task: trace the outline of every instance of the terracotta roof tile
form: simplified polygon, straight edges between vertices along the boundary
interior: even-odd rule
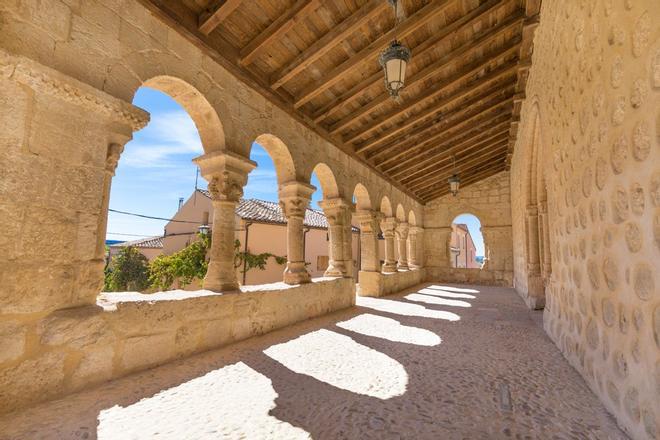
[[[154,237],[149,237],[141,239],[119,243],[114,244],[108,247],[118,248],[116,247],[126,247],[130,246],[138,248],[163,248],[163,236],[156,236]]]

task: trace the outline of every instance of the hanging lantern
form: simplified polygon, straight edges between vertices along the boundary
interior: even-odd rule
[[[453,174],[448,180],[448,182],[450,186],[450,191],[453,196],[457,196],[459,190],[460,180],[460,179],[457,174]]]
[[[210,228],[208,224],[203,224],[199,226],[198,227],[198,232],[205,235],[209,234],[210,230]]]
[[[385,77],[385,84],[390,96],[396,99],[399,97],[399,93],[403,88],[405,84],[405,77],[406,67],[411,57],[411,51],[406,47],[402,45],[395,39],[380,55],[379,62],[383,69]]]

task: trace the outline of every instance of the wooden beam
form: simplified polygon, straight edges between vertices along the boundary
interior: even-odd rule
[[[337,83],[342,80],[365,62],[368,61],[374,62],[377,55],[382,50],[395,38],[402,39],[427,23],[434,17],[453,4],[455,0],[433,0],[420,9],[407,19],[394,26],[391,30],[387,32],[356,54],[350,57],[344,62],[323,76],[319,81],[315,81],[310,84],[295,98],[294,107],[299,108]]]
[[[259,55],[260,51],[279,37],[291,29],[299,20],[319,6],[321,0],[297,0],[295,4],[287,9],[285,13],[279,17],[245,47],[241,51],[241,57],[238,63],[242,66],[247,66]]]
[[[275,73],[270,77],[271,88],[275,90],[300,73],[356,31],[377,15],[390,6],[385,0],[371,0],[354,13],[340,23],[313,44],[306,49],[290,62],[283,66]]]
[[[477,137],[477,139],[472,138],[444,149],[433,154],[433,158],[425,158],[423,162],[419,164],[413,164],[396,172],[396,176],[405,176],[398,179],[407,186],[412,185],[416,182],[428,178],[438,164],[452,156],[486,146],[505,138],[506,128],[498,127]],[[442,146],[447,147],[448,143]]]
[[[388,114],[375,121],[364,129],[342,140],[347,143],[353,143],[357,139],[371,133],[395,119],[405,115],[413,108],[434,99],[445,91],[448,86],[457,84],[487,68],[491,63],[512,52],[516,48],[515,44],[507,46],[504,50],[500,50],[483,61],[475,63],[451,78],[440,83],[435,87],[408,104],[398,107]],[[462,88],[440,101],[434,108],[454,102],[471,92],[477,87],[490,83],[508,75],[516,69],[518,65],[514,60],[497,68],[471,84],[467,84]],[[363,144],[356,148],[356,152],[361,153],[373,147],[375,143]],[[431,112],[424,110],[416,116],[426,117],[436,114],[437,110]],[[410,126],[413,118],[408,118],[404,125]],[[402,129],[398,126],[395,130]],[[418,117],[413,120],[419,121]]]
[[[209,8],[199,16],[199,31],[206,35],[208,35],[238,7],[242,2],[242,0],[218,0]]]
[[[450,65],[452,65],[459,59],[491,43],[500,36],[514,26],[522,24],[524,18],[521,12],[518,12],[497,25],[477,33],[473,38],[455,49],[445,54],[432,63],[409,78],[406,82],[406,88],[412,88],[423,83]],[[371,112],[385,102],[391,99],[383,87],[383,92],[367,104],[343,118],[328,129],[331,134],[335,134],[347,127],[359,122],[359,118]]]
[[[419,166],[426,162],[426,157],[437,157],[433,156],[438,150],[442,151],[446,151],[446,147],[458,144],[462,145],[466,142],[480,138],[496,130],[503,130],[510,126],[510,114],[504,114],[495,118],[487,119],[466,131],[461,131],[456,135],[445,138],[441,138],[434,144],[426,148],[426,156],[420,158],[421,151],[411,151],[408,158],[399,160],[388,168],[381,167],[385,173],[392,174],[400,174],[398,170],[412,162],[414,166]],[[452,125],[452,132],[454,128]]]
[[[422,58],[427,52],[436,48],[442,41],[469,26],[473,26],[477,21],[482,19],[486,15],[491,13],[505,3],[504,0],[490,0],[461,17],[443,28],[434,35],[411,49],[414,55],[414,59]],[[332,100],[331,102],[315,113],[313,117],[316,123],[319,123],[331,116],[339,109],[352,102],[360,96],[367,89],[376,84],[382,84],[383,74],[379,69],[378,71],[362,81],[339,97]]]
[[[508,140],[501,130],[498,134],[492,135],[480,142],[475,143],[467,148],[460,151],[461,155],[448,154],[443,158],[442,162],[437,162],[415,172],[425,174],[417,177],[405,184],[414,191],[426,187],[437,178],[437,174],[453,169],[453,164],[450,156],[457,156],[457,162],[461,162],[462,166],[466,166],[475,163],[483,163],[488,161],[494,150],[498,150],[506,149]],[[455,168],[460,171],[460,167]]]
[[[382,147],[378,150],[366,156],[367,160],[374,160],[376,157],[381,156],[393,149],[408,151],[408,148],[420,149],[424,143],[431,139],[438,134],[439,128],[445,131],[453,131],[456,127],[460,128],[476,119],[479,119],[502,101],[507,99],[510,95],[510,86],[495,88],[485,96],[479,95],[467,101],[462,103],[451,111],[442,115],[439,120],[433,120],[425,126],[415,127],[414,134],[401,138],[394,139],[394,141]],[[390,153],[388,157],[375,164],[381,166],[396,160],[400,157],[400,152],[398,153]],[[481,125],[484,121],[474,122]]]
[[[493,168],[486,169],[473,175],[461,182],[461,190],[467,188],[471,185],[506,170],[506,166],[500,165]],[[425,203],[443,196],[450,194],[449,185],[447,184],[437,188],[433,191],[425,192],[423,196],[419,196]]]
[[[463,163],[454,170],[453,166],[451,165],[443,169],[442,174],[435,175],[432,182],[431,180],[425,181],[425,185],[417,187],[417,189],[412,189],[417,193],[422,193],[435,186],[440,182],[445,183],[449,177],[455,173],[466,179],[470,177],[470,173],[474,173],[477,170],[485,170],[489,168],[493,168],[504,163],[504,160],[498,163],[498,158],[504,159],[506,144],[502,142],[500,142],[497,148],[496,148],[483,157],[488,161],[478,160],[481,158],[473,158]]]

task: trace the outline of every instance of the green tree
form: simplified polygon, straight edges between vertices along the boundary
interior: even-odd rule
[[[149,285],[149,263],[147,258],[135,248],[131,246],[127,246],[122,249],[111,261],[106,267],[105,272],[104,291],[140,291],[146,289]]]
[[[170,289],[177,279],[181,287],[187,286],[196,278],[202,280],[206,274],[208,266],[206,255],[210,245],[210,238],[208,234],[198,234],[199,240],[195,241],[176,253],[169,255],[162,255],[158,257],[151,263],[149,280],[152,286],[158,289],[163,290]]]

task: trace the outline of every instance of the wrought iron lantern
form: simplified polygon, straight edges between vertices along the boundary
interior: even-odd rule
[[[384,71],[386,87],[391,97],[395,99],[399,99],[399,92],[404,88],[406,68],[411,58],[411,51],[407,47],[403,45],[395,38],[385,50],[380,55],[379,62]],[[395,18],[398,18],[398,0],[387,0],[393,5],[395,13]]]
[[[210,228],[208,224],[203,224],[198,227],[198,232],[205,235],[209,234],[210,230]]]
[[[457,196],[459,190],[460,180],[460,179],[457,174],[453,174],[448,180],[448,182],[450,186],[450,191],[453,196]]]
[[[448,182],[450,186],[450,191],[453,196],[457,196],[459,190],[460,180],[459,176],[456,172],[456,157],[452,155],[453,165],[454,171],[452,176],[448,179]]]

